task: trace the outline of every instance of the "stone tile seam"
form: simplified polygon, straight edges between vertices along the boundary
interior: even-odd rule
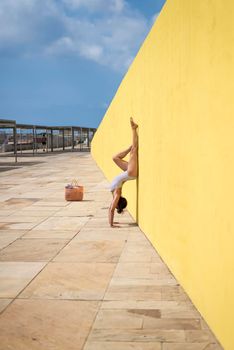
[[[76,237],[80,231],[80,229],[72,239],[68,240],[67,244],[66,244],[44,265],[26,285],[11,301],[0,313],[1,314],[6,310],[7,310],[10,305],[17,299],[28,299],[26,298],[21,298],[19,297],[23,292],[37,277],[48,265],[49,263],[53,263],[53,261],[52,261],[67,245],[72,241],[74,237]],[[84,227],[90,219],[90,217],[85,224],[82,226]],[[30,263],[29,261],[28,263]]]
[[[117,266],[119,262],[119,260],[122,254],[124,249],[127,242],[127,239],[125,239],[124,244],[122,248],[120,256],[119,255],[118,260],[115,264],[115,269],[114,267],[111,277],[110,275],[109,283],[107,285],[103,294],[103,297],[101,301],[100,299],[100,303],[95,316],[92,323],[89,331],[83,345],[82,350],[84,349],[91,333],[92,333],[93,327],[95,323],[100,310],[102,310],[102,305],[104,301],[105,297],[105,296],[110,285],[114,274],[117,268]]]

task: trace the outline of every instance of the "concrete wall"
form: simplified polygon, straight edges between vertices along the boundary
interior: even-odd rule
[[[234,310],[234,217],[233,212],[234,190],[234,106],[233,102],[234,78],[234,2],[230,0],[167,0],[161,13],[120,86],[92,142],[92,155],[109,180],[120,171],[111,160],[112,155],[130,144],[131,136],[129,125],[129,117],[134,116],[139,125],[139,180],[125,185],[124,192],[129,201],[129,210],[182,285],[226,350],[234,350],[233,314]]]

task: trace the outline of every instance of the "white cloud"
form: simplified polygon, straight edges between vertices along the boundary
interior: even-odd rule
[[[17,51],[19,55],[41,54],[46,55],[77,55],[116,70],[125,71],[131,62],[148,31],[151,25],[139,12],[131,11],[125,0],[59,0],[13,0],[0,0],[0,21],[1,25],[0,38],[0,49],[3,52],[13,48]],[[81,15],[78,10],[81,6],[91,12]],[[68,12],[62,5],[70,6]]]
[[[83,57],[94,61],[102,65],[108,66],[116,70],[124,71],[130,64],[140,44],[144,38],[149,28],[149,26],[144,18],[140,16],[131,16],[123,14],[122,15],[91,20],[83,19],[78,20],[74,18],[66,17],[64,21],[67,33],[66,41],[60,39],[48,46],[45,52],[51,54],[76,53]]]
[[[124,8],[125,6],[125,1],[123,0],[73,0],[62,0],[63,4],[67,7],[74,10],[75,9],[85,8],[87,10],[92,12],[99,11],[120,13]]]
[[[88,45],[84,43],[80,45],[80,53],[82,56],[95,61],[98,62],[100,62],[100,59],[102,59],[103,53],[103,48],[100,46],[94,44],[92,45]]]
[[[46,21],[48,24],[50,19],[59,20],[60,14],[54,0],[44,0],[43,2],[39,0],[0,0],[0,21],[1,25],[0,36],[0,47],[17,47],[23,44],[27,44],[30,45],[32,43],[36,44],[35,40],[38,40],[38,37],[43,36],[43,34],[46,39],[47,33],[45,33],[46,28],[42,28]],[[26,49],[23,45],[22,50]]]
[[[57,40],[58,41],[53,42],[50,46],[45,49],[44,53],[48,55],[51,55],[62,54],[66,51],[73,51],[74,49],[74,44],[71,38],[69,37],[62,37]]]

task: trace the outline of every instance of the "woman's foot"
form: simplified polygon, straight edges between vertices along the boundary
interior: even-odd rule
[[[134,122],[132,116],[130,119],[130,122],[132,129],[137,129],[138,127],[138,125]]]

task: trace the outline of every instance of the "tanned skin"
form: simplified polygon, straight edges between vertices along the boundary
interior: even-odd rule
[[[118,167],[124,171],[128,170],[128,175],[133,177],[137,177],[138,175],[138,137],[137,130],[138,126],[133,120],[133,118],[130,118],[130,123],[132,131],[132,145],[127,149],[119,153],[113,157],[113,161],[115,162]],[[120,197],[121,197],[122,190],[123,189],[120,188],[116,189],[112,192],[113,196],[113,198],[109,208],[109,223],[111,227],[119,227],[114,221],[114,214]],[[131,154],[128,162],[122,158],[125,158],[127,154]]]

